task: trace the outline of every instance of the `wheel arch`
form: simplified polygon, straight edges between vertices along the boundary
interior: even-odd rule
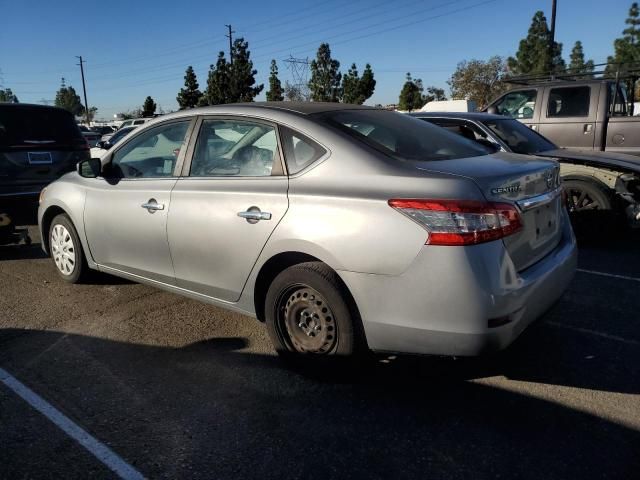
[[[50,205],[44,213],[42,217],[41,224],[41,239],[43,248],[46,253],[50,254],[49,236],[49,232],[51,224],[53,220],[57,215],[64,214],[69,215],[67,211],[61,207],[57,205]]]

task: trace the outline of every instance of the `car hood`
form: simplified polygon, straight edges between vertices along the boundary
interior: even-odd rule
[[[539,156],[547,156],[552,157],[561,161],[566,160],[587,165],[612,168],[619,167],[631,170],[640,174],[640,157],[637,156],[611,152],[591,151],[585,151],[565,149],[555,149],[538,153]]]

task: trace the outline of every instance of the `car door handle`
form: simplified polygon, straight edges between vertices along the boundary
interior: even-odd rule
[[[593,124],[584,124],[583,133],[586,135],[591,133],[593,128]]]
[[[246,219],[250,223],[256,223],[261,220],[269,220],[272,218],[272,214],[269,212],[263,212],[256,208],[257,207],[253,207],[249,209],[249,210],[237,213],[237,216]]]
[[[158,210],[164,210],[165,207],[164,204],[159,204],[155,199],[151,199],[146,203],[142,203],[141,207],[146,209],[151,213],[153,213]]]

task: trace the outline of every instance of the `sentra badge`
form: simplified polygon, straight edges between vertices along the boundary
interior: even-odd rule
[[[495,188],[491,190],[491,193],[495,195],[507,193],[515,193],[521,191],[521,185],[519,184],[516,184],[508,186]]]

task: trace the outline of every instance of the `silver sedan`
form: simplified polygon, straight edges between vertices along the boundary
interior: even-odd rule
[[[78,169],[50,185],[41,195],[39,223],[44,245],[62,279],[77,283],[92,269],[131,279],[250,315],[264,321],[277,352],[300,358],[301,354],[350,356],[363,350],[452,355],[472,355],[505,347],[560,297],[571,280],[576,264],[576,244],[561,196],[557,162],[505,153],[493,153],[476,143],[415,118],[376,109],[338,104],[277,102],[209,107],[166,115],[135,130],[102,158],[79,163]]]

